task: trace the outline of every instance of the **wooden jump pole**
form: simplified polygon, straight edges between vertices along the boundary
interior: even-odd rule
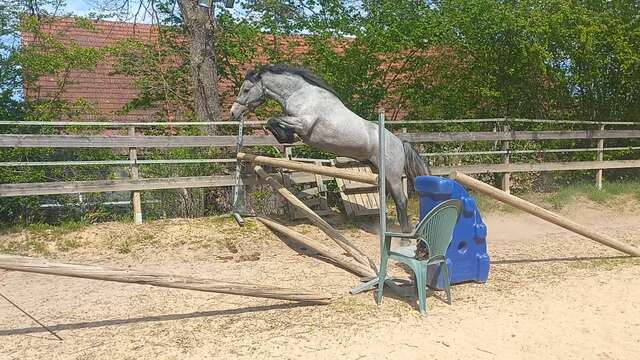
[[[329,259],[346,269],[362,277],[369,277],[376,276],[375,272],[367,266],[361,264],[353,261],[352,259],[341,254],[334,253],[330,248],[326,246],[279,223],[263,217],[257,217],[255,218],[273,231],[283,234],[324,257]]]
[[[332,298],[328,295],[290,289],[208,279],[148,272],[143,271],[102,266],[51,262],[46,260],[20,256],[6,255],[0,255],[0,269],[79,278],[154,286],[158,287],[173,288],[209,292],[231,294],[245,296],[327,304]]]
[[[468,187],[481,192],[504,203],[508,204],[528,213],[543,219],[561,227],[618,250],[624,253],[634,256],[640,256],[640,249],[620,241],[608,235],[595,231],[573,221],[517,197],[508,194],[496,188],[475,179],[461,172],[454,171],[448,176]]]
[[[312,222],[317,226],[340,246],[344,250],[357,261],[365,266],[369,266],[374,270],[376,269],[375,265],[371,259],[369,258],[353,244],[323,219],[288,190],[277,180],[266,172],[261,166],[257,165],[254,168],[257,175],[290,203],[297,208]]]
[[[363,173],[357,172],[325,166],[320,166],[312,164],[308,164],[290,160],[280,159],[243,153],[237,153],[237,159],[240,160],[249,161],[258,164],[268,165],[304,172],[346,179],[374,185],[378,185],[378,175],[370,173]]]

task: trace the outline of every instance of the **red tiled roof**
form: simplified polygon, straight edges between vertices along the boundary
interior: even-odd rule
[[[26,95],[31,99],[44,99],[56,96],[68,101],[83,100],[91,105],[96,111],[78,116],[77,120],[136,121],[144,121],[159,120],[158,108],[133,110],[125,114],[119,113],[125,105],[135,98],[140,93],[133,83],[133,77],[113,73],[113,59],[107,59],[98,64],[94,70],[72,70],[62,93],[60,93],[59,78],[54,75],[41,76],[34,84],[26,85]],[[104,21],[92,21],[92,27],[81,26],[72,18],[59,18],[40,27],[44,33],[56,37],[66,43],[75,43],[84,47],[100,48],[127,39],[134,39],[145,42],[152,42],[158,39],[157,27],[151,25]],[[221,96],[221,111],[224,118],[227,114],[235,96],[234,87],[231,81],[220,78],[218,86]],[[303,36],[290,36],[279,45],[282,49],[293,56],[306,53],[308,49]],[[394,106],[389,106],[386,111],[395,118],[404,118],[405,112],[401,109],[394,109]],[[22,36],[23,45],[28,46],[36,41],[33,34],[24,32]],[[264,63],[268,61],[267,56],[261,55],[256,58],[255,63]],[[184,114],[174,110],[175,114],[173,120],[184,120]],[[267,44],[273,42],[273,37],[266,35]],[[345,47],[338,42],[334,46],[341,49]],[[248,68],[256,64],[246,64],[243,68]],[[393,100],[387,99],[387,103]]]
[[[132,82],[136,79],[129,76],[114,73],[113,59],[107,59],[98,63],[93,70],[73,70],[69,73],[68,80],[64,87],[64,91],[60,94],[59,78],[55,74],[40,77],[34,84],[27,84],[25,91],[28,98],[32,99],[44,99],[51,98],[57,95],[62,99],[72,102],[80,99],[90,104],[93,110],[79,116],[77,120],[138,121],[145,121],[158,120],[158,109],[139,109],[131,111],[125,114],[121,113],[123,107],[141,93]],[[90,28],[78,24],[74,18],[58,18],[41,26],[41,32],[53,36],[67,44],[74,43],[83,47],[100,48],[111,45],[123,40],[133,39],[145,42],[154,42],[158,36],[156,25],[103,21],[93,21]],[[32,33],[23,33],[22,38],[23,45],[28,46],[37,40]]]

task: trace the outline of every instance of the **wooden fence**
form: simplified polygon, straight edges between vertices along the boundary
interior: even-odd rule
[[[503,190],[510,192],[510,173],[519,172],[582,170],[596,170],[596,185],[602,188],[602,170],[609,169],[640,168],[640,159],[604,161],[605,151],[639,150],[640,146],[605,147],[605,139],[640,139],[640,129],[606,129],[605,126],[637,127],[640,123],[630,122],[563,121],[542,119],[493,118],[489,119],[465,119],[388,122],[388,126],[395,129],[402,128],[395,133],[402,139],[412,143],[482,142],[493,142],[500,145],[500,150],[460,152],[421,153],[427,157],[439,156],[452,157],[483,155],[500,155],[502,163],[444,166],[432,166],[433,175],[444,175],[454,170],[472,174],[489,173],[503,173]],[[64,148],[128,148],[129,158],[125,160],[63,161],[42,161],[34,162],[0,161],[0,167],[110,165],[129,166],[131,179],[7,184],[0,184],[0,197],[123,191],[133,191],[134,216],[137,224],[141,222],[140,191],[150,190],[234,186],[234,177],[229,175],[139,179],[139,165],[154,164],[233,163],[236,159],[138,159],[138,148],[215,147],[236,147],[236,136],[145,136],[138,133],[135,127],[172,126],[237,125],[237,122],[158,122],[140,123],[0,121],[0,126],[31,126],[128,128],[128,134],[115,136],[97,135],[58,135],[0,134],[0,147],[11,148],[36,148],[41,147]],[[597,160],[589,161],[524,163],[513,163],[512,156],[516,154],[547,153],[573,153],[577,152],[594,152]],[[407,132],[406,127],[413,125],[440,124],[444,123],[454,124],[467,123],[494,123],[494,131],[464,132]],[[533,150],[529,149],[513,150],[513,143],[519,141],[539,141],[544,140],[597,140],[597,147]],[[506,126],[510,123],[564,124],[579,125],[589,125],[598,129],[576,130],[513,131]],[[244,147],[281,145],[270,135],[244,135]],[[263,127],[265,122],[245,122],[246,127]],[[246,184],[256,183],[255,177],[248,175],[243,179]],[[304,181],[305,176],[313,178],[312,174],[295,174],[301,178],[293,180]],[[329,160],[296,158],[295,160],[316,162]]]

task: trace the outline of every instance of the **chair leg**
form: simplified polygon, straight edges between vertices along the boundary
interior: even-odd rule
[[[385,279],[386,281],[387,269],[388,259],[389,259],[388,255],[387,255],[383,253],[381,257],[378,285],[376,296],[376,302],[379,306],[381,304],[384,287]]]
[[[447,296],[447,302],[450,306],[452,304],[452,300],[450,286],[450,280],[449,275],[448,268],[446,261],[441,263],[441,267],[443,276],[443,281],[445,289]]]
[[[418,295],[418,301],[419,309],[421,313],[426,315],[427,311],[426,296],[426,285],[427,269],[421,266],[417,266],[414,269],[416,280],[416,284]]]

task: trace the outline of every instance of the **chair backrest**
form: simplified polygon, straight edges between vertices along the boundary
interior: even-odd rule
[[[415,232],[416,237],[427,245],[430,259],[437,256],[444,256],[452,239],[455,226],[457,223],[461,210],[461,201],[456,199],[445,201],[438,205],[429,212],[418,225]]]

